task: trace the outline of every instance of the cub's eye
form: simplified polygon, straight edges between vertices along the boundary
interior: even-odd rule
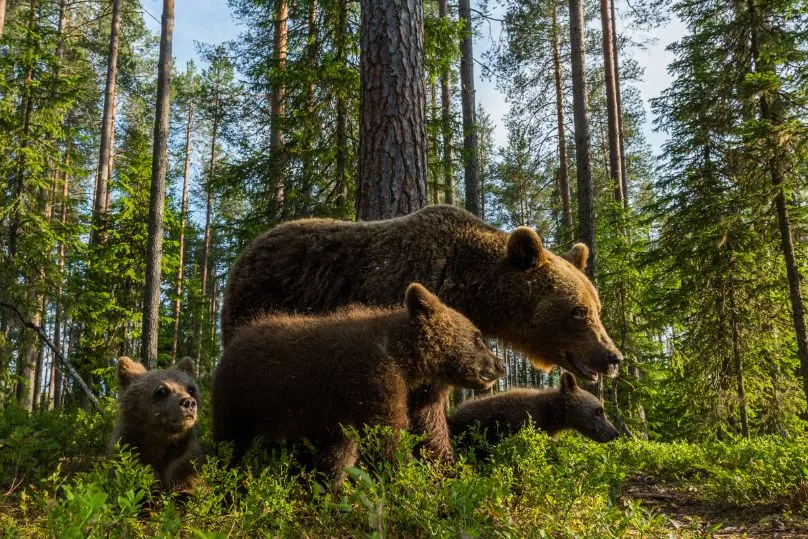
[[[577,306],[573,308],[572,313],[572,317],[578,320],[582,320],[586,319],[587,314],[587,310],[583,307]]]
[[[477,333],[475,336],[475,344],[480,347],[485,347],[485,343],[484,342],[481,334]]]
[[[157,398],[165,398],[168,394],[168,390],[165,386],[161,386],[154,390],[154,396]]]
[[[196,393],[196,388],[193,386],[188,386],[187,389],[188,394],[193,397],[195,397]]]
[[[595,415],[598,417],[604,417],[604,410],[601,408],[596,410]]]

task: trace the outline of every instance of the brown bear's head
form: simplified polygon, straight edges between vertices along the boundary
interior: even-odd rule
[[[491,387],[506,372],[502,363],[486,346],[481,333],[465,316],[441,303],[439,299],[420,284],[414,283],[408,287],[405,296],[405,301],[410,317],[416,325],[419,337],[417,345],[425,374],[436,377],[448,384],[479,390]]]
[[[125,422],[137,421],[140,429],[147,432],[155,438],[172,438],[184,436],[196,425],[197,417],[199,390],[193,378],[193,362],[188,356],[168,369],[147,371],[143,365],[124,356],[119,359],[118,371],[120,411]]]
[[[599,399],[587,391],[578,387],[574,376],[566,372],[561,375],[560,386],[560,408],[562,412],[564,426],[570,428],[595,441],[602,443],[612,441],[618,437],[617,430],[605,415],[603,406]]]
[[[576,244],[566,255],[558,256],[544,248],[538,233],[527,227],[519,227],[509,236],[496,291],[501,309],[492,319],[494,332],[525,354],[538,369],[558,365],[584,379],[597,380],[599,372],[611,377],[616,376],[622,356],[606,332],[600,320],[600,301],[596,290],[583,271],[586,266],[589,251],[585,244]]]

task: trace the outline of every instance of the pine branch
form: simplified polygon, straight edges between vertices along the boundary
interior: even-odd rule
[[[41,326],[35,324],[25,317],[17,307],[9,303],[0,300],[0,307],[4,307],[12,311],[19,319],[24,326],[35,331],[39,337],[54,353],[62,365],[83,390],[92,404],[97,410],[102,411],[99,401],[90,388],[84,381],[74,367],[64,356],[59,349],[49,338]]]

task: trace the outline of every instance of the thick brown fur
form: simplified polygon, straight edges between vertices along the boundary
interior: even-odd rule
[[[585,379],[596,379],[599,372],[614,376],[622,357],[601,324],[598,293],[584,274],[589,249],[579,243],[561,257],[544,248],[536,231],[522,226],[508,235],[467,212],[451,206],[431,206],[407,216],[383,221],[357,223],[320,219],[308,219],[286,223],[258,237],[243,251],[230,272],[222,310],[223,339],[226,345],[240,327],[264,312],[324,313],[352,303],[383,306],[399,305],[404,288],[413,281],[421,282],[446,304],[464,314],[488,336],[500,338],[526,354],[537,368],[547,368],[557,364]],[[444,410],[436,408],[446,399],[439,389],[427,385],[412,391],[409,397],[410,415],[414,431],[429,433],[426,446],[434,455],[447,455],[450,451],[449,438],[440,430],[445,421]]]
[[[618,432],[606,416],[601,402],[593,395],[577,386],[574,376],[568,373],[563,373],[559,389],[538,390],[525,388],[515,389],[497,395],[476,399],[464,403],[447,419],[452,435],[460,435],[477,425],[491,444],[499,441],[502,437],[516,432],[527,425],[531,421],[536,428],[553,436],[564,430],[573,429],[596,442],[608,442],[617,438]]]
[[[491,386],[505,372],[500,360],[487,349],[477,328],[463,316],[442,304],[436,297],[417,283],[407,288],[405,307],[392,309],[358,306],[345,308],[328,315],[267,315],[242,328],[229,342],[218,366],[213,385],[213,436],[215,441],[233,441],[236,461],[243,455],[254,437],[261,436],[268,441],[309,439],[317,448],[317,467],[333,477],[337,485],[342,481],[345,468],[356,461],[356,446],[343,432],[342,427],[360,427],[364,425],[388,425],[396,430],[409,428],[407,401],[409,391],[427,382],[444,394],[451,385],[481,389]],[[395,440],[391,440],[390,452],[394,450]]]
[[[168,369],[147,371],[143,365],[124,356],[118,361],[118,420],[112,439],[112,445],[118,442],[128,445],[136,452],[143,463],[151,466],[158,478],[163,489],[190,492],[197,481],[193,460],[202,455],[196,439],[195,427],[198,420],[198,408],[199,390],[193,378],[193,361],[187,357]]]

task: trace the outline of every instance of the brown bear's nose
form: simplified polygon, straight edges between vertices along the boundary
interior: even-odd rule
[[[180,403],[181,408],[186,411],[192,411],[196,409],[197,404],[194,398],[188,397],[183,399]]]
[[[607,363],[611,365],[611,364],[618,365],[623,359],[622,353],[618,351],[617,351],[613,353],[609,353],[607,357]]]

